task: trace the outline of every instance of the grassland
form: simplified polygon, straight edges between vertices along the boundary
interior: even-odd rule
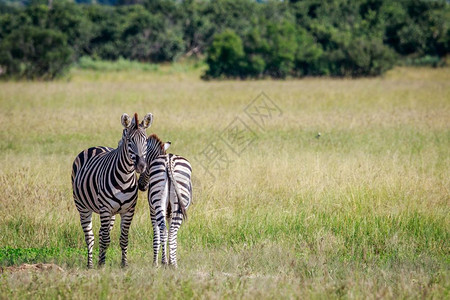
[[[397,68],[382,78],[350,80],[334,79],[313,79],[278,81],[231,81],[205,82],[198,79],[201,70],[172,66],[164,66],[154,71],[128,71],[103,73],[98,71],[75,70],[65,79],[55,82],[0,82],[0,267],[17,266],[23,263],[56,263],[66,271],[24,272],[5,272],[0,275],[0,298],[150,298],[347,298],[449,298],[450,287],[450,69]],[[191,159],[194,171],[194,204],[189,210],[189,219],[179,233],[179,270],[153,268],[151,250],[152,232],[145,194],[141,194],[130,234],[129,269],[120,269],[119,226],[115,226],[105,268],[87,271],[84,239],[71,195],[70,174],[72,161],[79,151],[94,145],[116,146],[121,136],[120,114],[136,112],[142,115],[150,111],[156,116],[150,131],[172,142],[171,151]],[[194,159],[237,117],[241,117],[258,136],[240,155],[234,155],[226,168],[213,179],[203,173],[201,165]],[[284,113],[269,120],[262,131],[244,117],[243,108],[262,92],[270,97]],[[99,219],[94,218],[94,232],[98,233]]]

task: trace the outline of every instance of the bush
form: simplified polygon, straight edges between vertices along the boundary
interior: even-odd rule
[[[444,66],[446,61],[442,59],[437,56],[430,56],[429,55],[419,58],[408,58],[403,61],[404,65],[409,66],[426,66],[437,67]]]
[[[116,61],[120,59],[154,63],[174,61],[181,57],[194,55],[201,59],[205,53],[209,68],[204,78],[222,77],[239,78],[262,78],[266,76],[277,78],[325,75],[338,76],[373,76],[381,74],[393,66],[395,57],[399,63],[442,65],[450,50],[450,2],[443,0],[430,1],[418,0],[390,1],[384,0],[363,0],[353,1],[343,0],[323,1],[313,0],[289,1],[220,0],[208,1],[187,0],[183,1],[163,0],[116,0],[117,6],[77,4],[96,2],[89,0],[56,0],[52,1],[40,0],[22,1],[25,5],[11,5],[12,0],[4,3],[0,0],[0,48],[2,52],[0,72],[8,65],[8,75],[51,78],[60,72],[58,65],[64,58],[68,46],[72,52],[71,61],[76,62],[80,57],[88,56],[95,60],[105,60]],[[32,50],[26,43],[35,45],[41,30],[52,30],[44,34],[51,35],[56,32],[65,36],[54,36],[48,41],[51,55],[59,57],[56,62],[32,66],[38,59],[24,53]],[[36,27],[33,32],[28,28],[26,32],[17,33],[25,27]],[[24,61],[13,62],[18,55],[24,56]],[[24,45],[15,42],[16,38],[24,40]],[[102,0],[95,3],[110,3],[110,0]],[[48,52],[42,48],[37,51]],[[11,51],[14,47],[20,50]]]
[[[335,74],[338,75],[349,75],[354,77],[365,76],[376,76],[382,74],[393,67],[394,63],[394,53],[388,46],[383,45],[382,41],[374,39],[356,38],[348,46],[345,50],[345,61],[343,65],[344,66],[342,74]]]
[[[93,35],[93,24],[87,19],[79,5],[73,3],[61,1],[54,1],[53,7],[48,11],[48,28],[63,32],[66,36],[68,45],[72,48],[75,59],[87,53],[89,47],[89,43]]]
[[[296,76],[320,75],[324,75],[328,71],[322,62],[323,50],[320,44],[315,41],[311,34],[309,34],[304,28],[299,28],[297,35],[297,41],[298,47],[297,52],[295,56],[294,69]]]
[[[159,14],[153,14],[141,8],[133,10],[128,16],[128,19],[123,32],[121,40],[125,41],[123,48],[124,57],[135,60],[159,62],[166,61],[172,61],[184,52],[184,43],[181,29],[175,26],[170,27],[165,17]]]
[[[66,41],[66,36],[62,33],[58,31],[50,29],[42,29],[37,27],[25,26],[10,33],[2,42],[0,48],[0,64],[5,70],[3,75],[21,78],[33,79],[37,78],[46,79],[52,79],[64,73],[71,63],[71,58],[72,52]]]
[[[262,55],[258,54],[251,54],[249,55],[248,55],[246,60],[241,64],[241,77],[245,77],[249,76],[250,77],[257,78],[262,77],[264,72],[266,68],[266,63]]]
[[[83,7],[83,13],[92,24],[92,37],[89,43],[88,50],[86,54],[96,58],[107,60],[115,60],[124,55],[122,52],[121,39],[121,27],[125,17],[123,17],[119,9],[97,5],[91,5]]]
[[[242,67],[244,55],[243,43],[240,37],[232,30],[225,30],[224,32],[215,36],[211,46],[207,52],[207,63],[209,67],[206,73],[206,78],[223,76],[228,77],[242,77],[246,75],[242,71]]]
[[[274,24],[272,23],[267,25],[267,37],[268,47],[266,55],[266,73],[272,77],[277,78],[284,78],[291,73],[294,66],[294,61],[298,46],[296,40],[296,30],[294,25],[287,22],[280,24]]]
[[[382,74],[394,66],[394,51],[384,45],[380,38],[355,37],[349,32],[338,31],[331,27],[320,27],[321,34],[327,36],[328,50],[323,50],[321,45],[303,28],[297,28],[290,23],[285,22],[280,24],[268,23],[262,33],[257,29],[253,30],[245,37],[244,48],[241,38],[231,29],[215,36],[212,44],[207,53],[207,61],[209,68],[205,77],[228,77],[233,78],[238,77],[243,78],[250,77],[257,78],[267,75],[273,78],[284,78],[290,75],[294,76],[315,75],[350,76],[356,77],[361,76],[374,76]]]

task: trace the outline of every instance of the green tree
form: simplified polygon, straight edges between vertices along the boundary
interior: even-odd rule
[[[375,76],[380,75],[393,67],[394,58],[394,54],[392,50],[383,44],[381,40],[362,38],[355,38],[348,46],[345,50],[345,61],[343,64],[343,74],[337,74],[340,75],[350,75],[354,77],[365,76]]]
[[[214,36],[212,44],[208,50],[207,55],[207,63],[209,67],[206,73],[206,78],[223,76],[228,77],[243,77],[246,75],[242,73],[242,60],[244,57],[244,52],[242,40],[233,30],[228,29],[223,32]]]
[[[450,50],[450,3],[445,0],[408,0],[400,1],[378,0],[337,0],[327,1],[313,0],[291,1],[217,0],[206,1],[188,0],[183,1],[163,0],[77,0],[76,3],[116,3],[117,6],[77,4],[68,0],[53,0],[51,6],[47,0],[24,0],[25,5],[13,5],[9,2],[0,4],[0,48],[5,49],[10,47],[12,33],[27,27],[52,30],[66,36],[67,46],[71,47],[73,62],[84,54],[96,59],[116,60],[121,57],[132,60],[158,62],[172,61],[181,56],[195,55],[200,58],[207,54],[206,60],[210,67],[206,77],[226,77],[253,78],[321,75],[342,76],[372,76],[381,74],[394,65],[394,61],[441,65]]]
[[[97,5],[91,5],[83,7],[83,12],[91,22],[92,26],[92,36],[87,47],[86,52],[89,55],[93,57],[108,60],[115,60],[122,56],[123,56],[122,49],[122,41],[121,37],[123,24],[127,16],[127,13],[122,11],[121,7],[116,8],[112,7]]]
[[[296,30],[294,24],[288,22],[277,24],[272,23],[267,25],[267,35],[268,47],[266,55],[266,72],[271,76],[277,78],[285,78],[292,71],[298,46],[296,38]]]
[[[184,51],[184,44],[180,28],[173,26],[171,27],[165,18],[159,14],[152,14],[141,7],[135,6],[139,9],[134,9],[129,15],[122,34],[122,40],[125,41],[123,49],[124,57],[142,61],[152,61],[157,62],[173,60]]]
[[[246,58],[242,64],[244,73],[247,76],[258,78],[259,77],[263,77],[266,69],[266,60],[265,55],[268,51],[269,45],[266,39],[264,38],[260,28],[262,26],[255,25],[251,31],[245,36],[244,43],[244,50]]]
[[[50,29],[42,29],[37,27],[25,26],[16,30],[3,39],[0,48],[0,64],[6,68],[5,76],[32,79],[38,78],[45,79],[53,79],[63,73],[71,65],[71,56],[72,52],[66,41],[66,36],[62,33],[58,31]]]
[[[184,14],[182,18],[183,37],[185,44],[186,51],[188,56],[193,55],[199,56],[204,52],[208,44],[212,39],[212,37],[216,29],[213,21],[204,13],[208,3],[192,0],[186,0],[181,3],[181,10]]]
[[[297,51],[295,55],[295,65],[294,69],[297,76],[320,75],[326,74],[327,70],[323,62],[323,50],[321,45],[317,43],[311,34],[302,27],[298,27],[297,30],[296,40],[297,42]]]
[[[84,15],[81,6],[71,2],[55,1],[48,13],[47,28],[57,30],[63,32],[66,36],[68,45],[72,48],[75,59],[89,52],[88,48],[90,40],[93,36],[93,25],[88,18]]]

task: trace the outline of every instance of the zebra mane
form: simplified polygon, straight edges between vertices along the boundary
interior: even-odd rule
[[[162,141],[156,134],[152,134],[148,137],[147,141],[147,145],[151,140],[157,141],[154,143],[157,143],[162,150],[164,151],[164,142],[162,142]]]

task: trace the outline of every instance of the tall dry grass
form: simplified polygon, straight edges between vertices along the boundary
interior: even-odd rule
[[[0,265],[7,266],[28,262],[55,262],[67,271],[33,274],[18,272],[1,275],[0,298],[17,298],[34,295],[38,298],[74,297],[126,298],[145,295],[151,298],[175,297],[180,298],[271,298],[278,297],[361,298],[446,297],[449,292],[449,281],[450,93],[450,69],[397,68],[382,78],[347,80],[327,78],[279,81],[230,81],[204,82],[197,79],[199,70],[180,70],[165,66],[154,72],[123,71],[106,73],[76,70],[68,81],[48,82],[0,82]],[[179,271],[151,268],[151,244],[152,232],[145,195],[141,193],[130,235],[130,269],[120,270],[119,226],[114,227],[105,270],[86,271],[84,238],[71,196],[70,177],[71,163],[79,151],[94,145],[116,146],[121,136],[120,114],[136,112],[142,115],[151,111],[156,118],[149,131],[172,143],[171,151],[189,158],[194,168],[194,204],[189,210],[190,218],[179,233]],[[228,152],[232,161],[223,172],[214,171],[215,181],[205,174],[196,158],[236,118],[240,117],[258,137],[239,155]],[[262,131],[242,111],[262,91],[282,109],[282,116],[269,119]],[[93,226],[98,233],[99,222],[96,216]]]

